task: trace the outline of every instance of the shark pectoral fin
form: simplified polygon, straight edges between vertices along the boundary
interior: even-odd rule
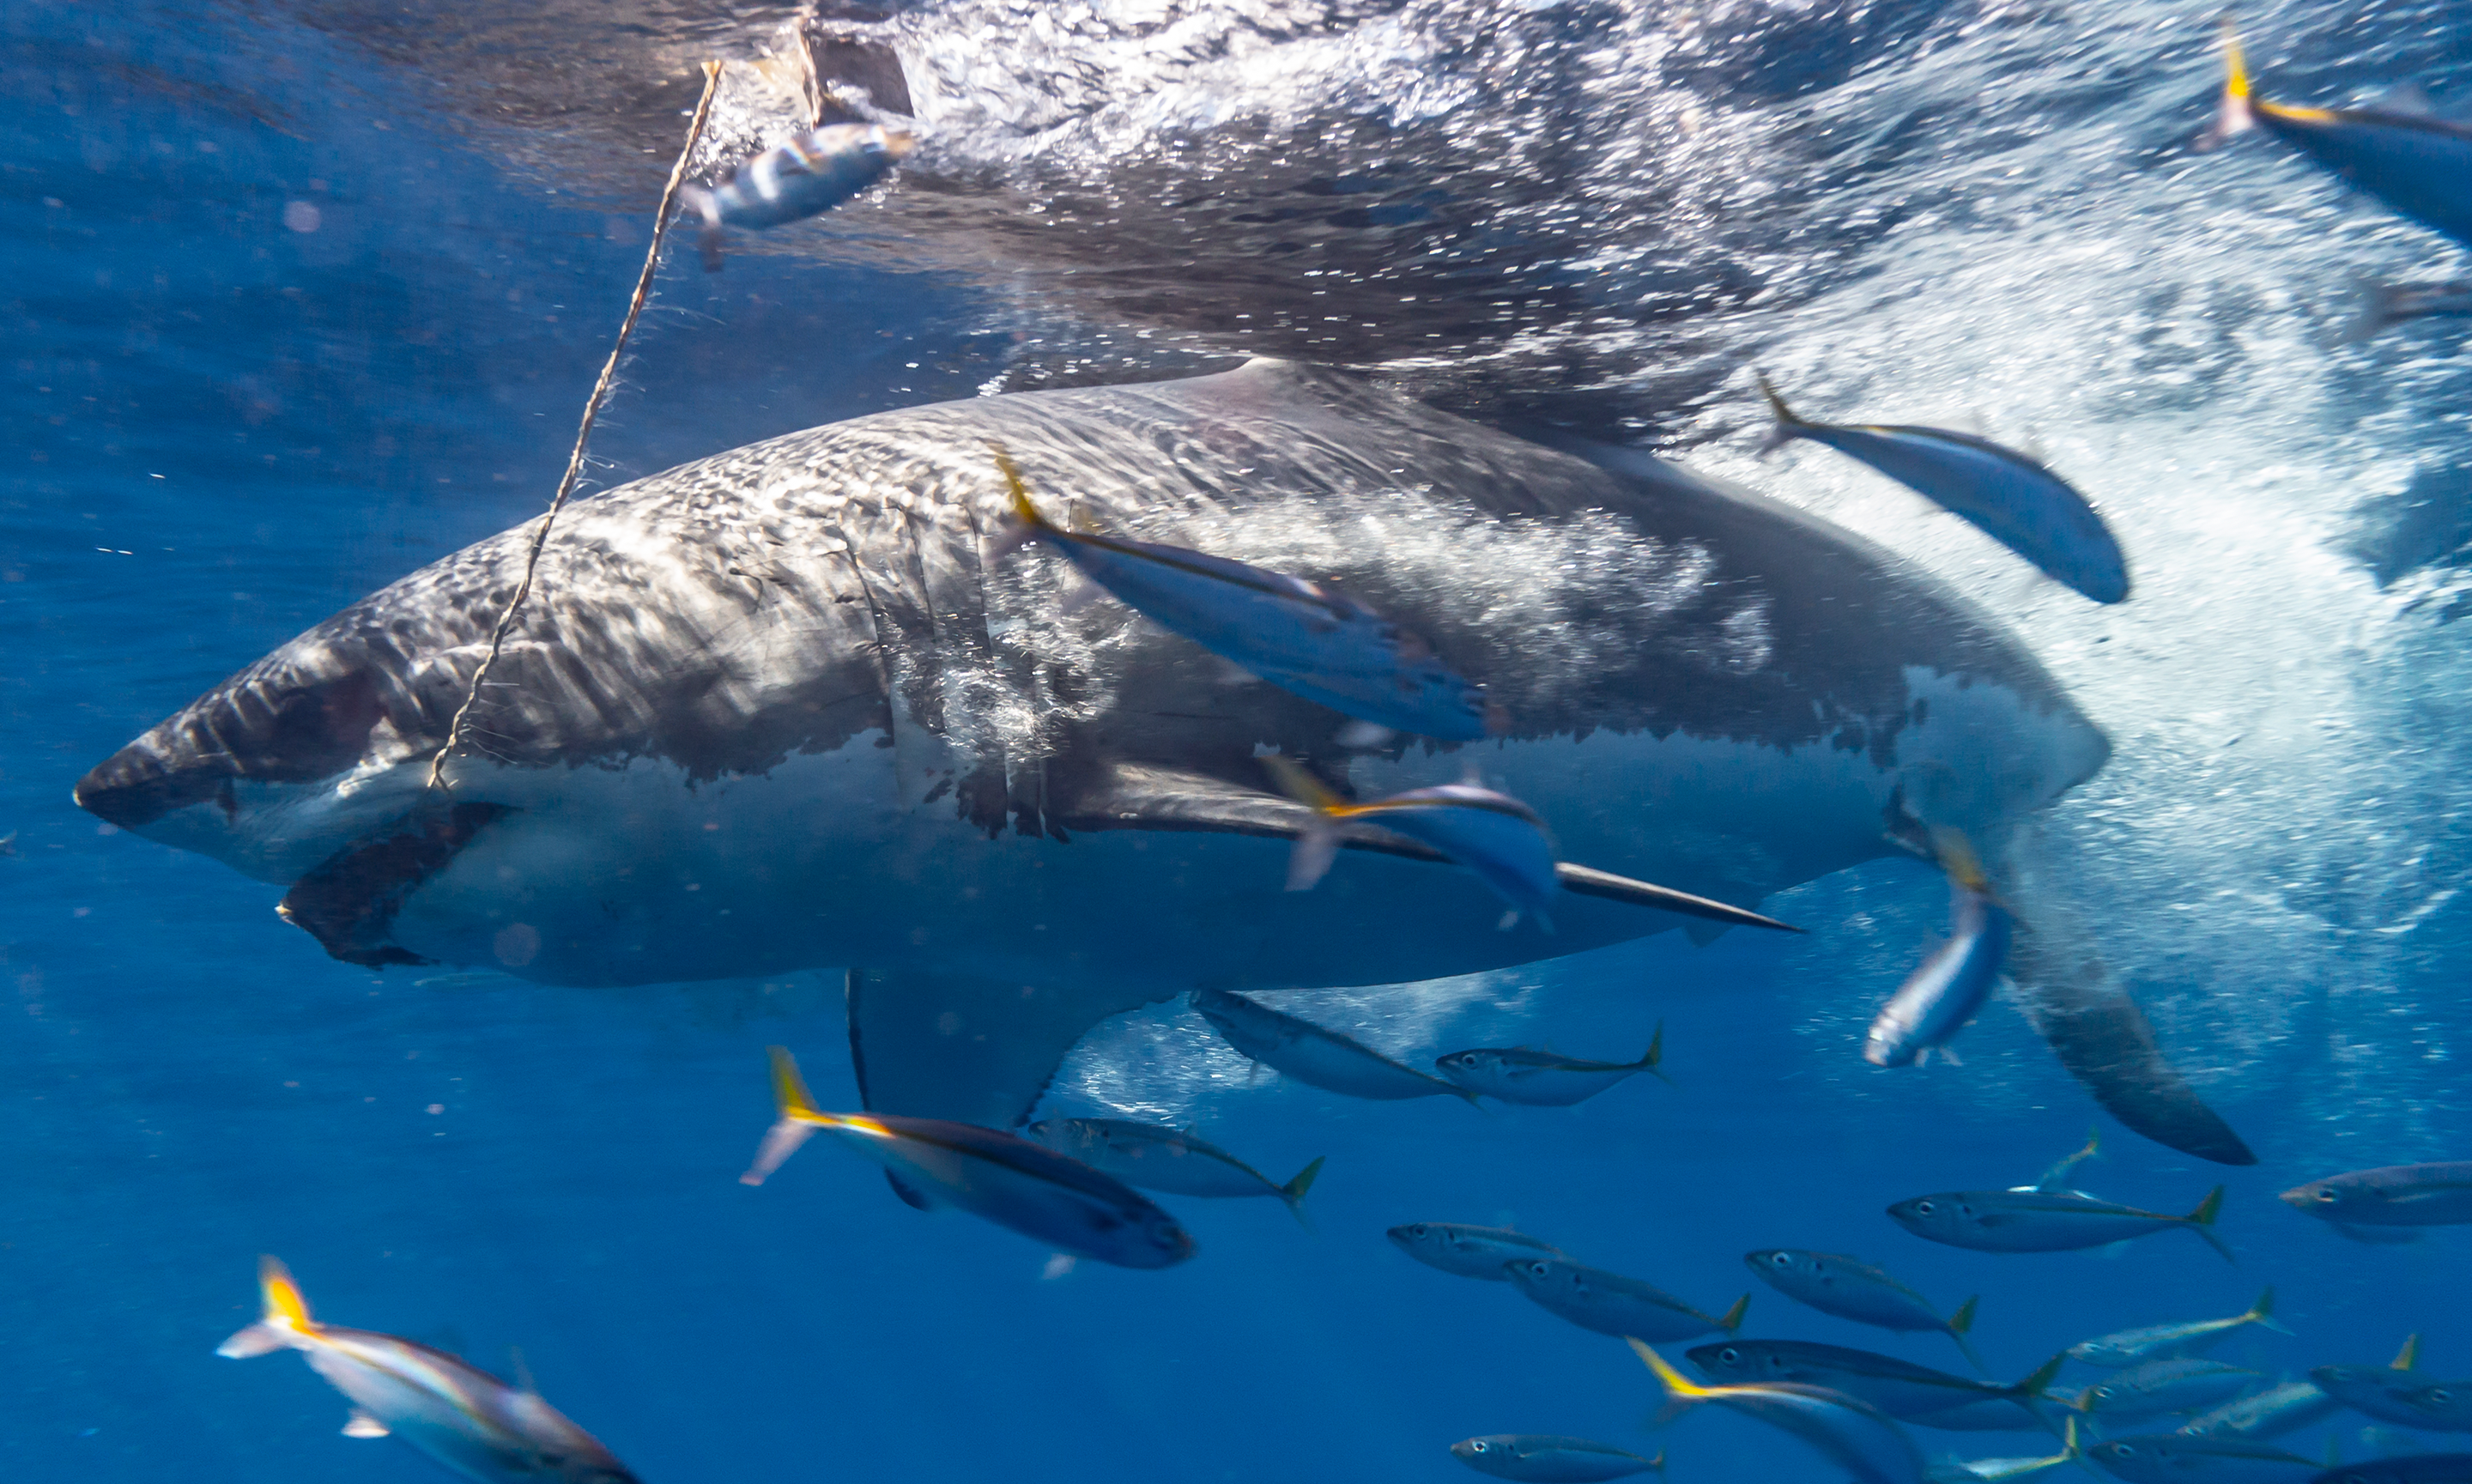
[[[365,1410],[355,1409],[342,1429],[343,1436],[360,1439],[375,1439],[391,1436],[391,1430],[376,1418]]]
[[[505,804],[465,801],[441,809],[422,809],[391,829],[374,834],[331,855],[297,881],[276,909],[285,920],[314,935],[332,958],[370,967],[429,962],[392,943],[393,920],[408,897],[422,883],[445,868],[487,824],[514,810]]]
[[[2104,1108],[2130,1129],[2164,1145],[2220,1163],[2245,1165],[2256,1163],[2256,1157],[2233,1130],[2200,1099],[2187,1081],[2163,1058],[2147,1018],[2105,965],[2089,951],[2061,947],[2019,920],[2007,964],[2024,1011],[2062,1063]]]
[[[1089,1029],[1112,1016],[1173,997],[1175,987],[1161,986],[1156,993],[1044,985],[933,971],[853,969],[847,975],[847,1010],[852,1058],[862,1103],[868,1111],[947,1119],[1008,1131],[1026,1119],[1063,1058]]]

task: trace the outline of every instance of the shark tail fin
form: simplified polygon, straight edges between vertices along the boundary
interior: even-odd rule
[[[1633,1336],[1626,1341],[1657,1377],[1665,1390],[1666,1400],[1653,1425],[1664,1425],[1708,1397],[1711,1389],[1692,1382],[1682,1376],[1653,1348]]]
[[[2389,1369],[2400,1371],[2411,1371],[2416,1369],[2421,1336],[2415,1332],[2407,1337]]]
[[[2185,1224],[2218,1252],[2228,1262],[2238,1263],[2236,1257],[2215,1230],[2215,1223],[2224,1196],[2224,1186],[2218,1185],[2209,1194],[2184,1220]]]
[[[829,1116],[819,1112],[790,1052],[782,1046],[770,1047],[772,1077],[778,1116],[762,1142],[753,1162],[740,1178],[743,1185],[760,1185],[820,1127],[829,1122]]]
[[[1739,1330],[1743,1323],[1750,1295],[1747,1293],[1738,1299],[1728,1310],[1717,1322],[1717,1327],[1728,1335],[1733,1335]]]
[[[1967,1338],[1976,1317],[1980,1295],[1968,1298],[1949,1319],[1946,1326],[1946,1331],[1979,1374],[1989,1374],[1980,1355],[1976,1352]]]
[[[2249,1322],[2281,1334],[2290,1335],[2294,1332],[2286,1326],[2273,1318],[2274,1289],[2270,1284],[2265,1288],[2259,1299],[2243,1317]]]
[[[1310,1232],[1313,1228],[1302,1208],[1302,1201],[1319,1177],[1326,1161],[1326,1157],[1316,1157],[1284,1185],[1279,1188],[1280,1197],[1295,1218]]]
[[[2227,16],[2223,24],[2223,42],[2225,65],[2225,86],[2214,125],[2198,140],[2199,149],[2212,149],[2255,127],[2255,114],[2252,103],[2252,89],[2237,30]]]
[[[1758,450],[1764,455],[1782,446],[1797,435],[1798,430],[1807,425],[1804,420],[1795,416],[1764,373],[1754,371],[1755,380],[1775,419],[1774,423]]]
[[[1639,1065],[1642,1069],[1672,1086],[1672,1079],[1662,1070],[1664,1027],[1661,1018],[1657,1023],[1651,1041]]]
[[[249,1358],[297,1345],[317,1328],[307,1304],[285,1264],[270,1254],[260,1257],[259,1274],[262,1303],[262,1319],[235,1333],[219,1347],[217,1353],[227,1358]]]

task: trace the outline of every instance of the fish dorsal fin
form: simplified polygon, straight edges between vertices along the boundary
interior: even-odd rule
[[[376,1439],[391,1436],[391,1429],[368,1411],[355,1408],[341,1430],[344,1436],[358,1439]]]
[[[523,1352],[519,1347],[510,1347],[510,1355],[511,1370],[518,1391],[525,1395],[537,1397],[539,1393]]]

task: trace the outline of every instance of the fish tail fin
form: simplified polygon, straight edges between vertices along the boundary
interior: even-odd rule
[[[2008,1388],[2011,1393],[2020,1399],[2030,1400],[2043,1397],[2069,1358],[2068,1352],[2064,1350]]]
[[[1970,1296],[1948,1320],[1946,1330],[1967,1360],[1979,1374],[1988,1375],[1987,1369],[1966,1337],[1974,1324],[1980,1296]]]
[[[2237,1258],[2213,1228],[2224,1196],[2224,1186],[2218,1185],[2209,1194],[2184,1220],[2184,1224],[2202,1238],[2229,1262],[2237,1263]]]
[[[1707,1398],[1712,1390],[1692,1382],[1676,1371],[1662,1355],[1645,1342],[1634,1337],[1627,1337],[1627,1342],[1658,1378],[1666,1394],[1666,1401],[1652,1425],[1662,1426]]]
[[[268,1254],[260,1257],[259,1272],[262,1304],[262,1319],[233,1334],[218,1348],[218,1354],[229,1358],[249,1358],[294,1346],[315,1331],[316,1326],[307,1304],[289,1270],[279,1259]]]
[[[2063,1440],[2063,1458],[2068,1461],[2081,1461],[2082,1453],[2078,1416],[2072,1415],[2065,1419]]]
[[[1717,1327],[1729,1335],[1735,1334],[1742,1327],[1750,1295],[1746,1292],[1717,1322]]]
[[[2225,68],[2225,85],[2215,122],[2199,140],[2199,149],[2212,149],[2256,127],[2251,85],[2236,26],[2226,17],[2222,27]]]
[[[1935,852],[1944,872],[1954,883],[1971,892],[1987,893],[1988,880],[1981,859],[1962,831],[1944,826],[1932,829],[1932,839]]]
[[[2281,1334],[2290,1335],[2294,1332],[2286,1326],[2273,1318],[2274,1289],[2269,1284],[2258,1300],[2243,1317],[2248,1322]]]
[[[1309,890],[1326,874],[1334,861],[1340,843],[1339,830],[1330,812],[1343,802],[1306,768],[1286,756],[1271,755],[1261,759],[1284,793],[1314,811],[1314,815],[1297,836],[1291,855],[1286,889],[1292,892]]]
[[[2416,1332],[2408,1335],[2389,1369],[2400,1371],[2411,1371],[2416,1369],[2421,1336]]]
[[[1759,452],[1765,454],[1782,446],[1795,436],[1798,429],[1806,425],[1802,419],[1795,416],[1765,374],[1754,370],[1755,380],[1775,419],[1774,423],[1762,443]]]
[[[1301,1203],[1323,1168],[1327,1157],[1316,1157],[1289,1182],[1278,1189],[1280,1197],[1296,1220],[1310,1231],[1312,1227],[1303,1210]]]
[[[791,1053],[782,1046],[769,1047],[773,1089],[779,1116],[766,1135],[751,1165],[740,1178],[742,1185],[759,1185],[789,1158],[819,1127],[827,1126],[831,1117],[818,1110]]]
[[[997,468],[1007,483],[1010,512],[1016,524],[1013,544],[1017,546],[1057,529],[1034,505],[1017,467],[1002,444],[990,442],[988,445],[993,454]]]
[[[1645,1471],[1662,1475],[1666,1469],[1666,1453],[1662,1449],[1647,1462]]]
[[[1269,754],[1261,759],[1284,793],[1296,802],[1320,812],[1327,812],[1344,802],[1307,769],[1291,758],[1277,754]]]
[[[2398,286],[2364,277],[2355,279],[2356,307],[2335,338],[2336,345],[2354,345],[2371,339],[2401,317],[2397,312],[2406,293]]]
[[[1673,1087],[1673,1079],[1662,1070],[1664,1027],[1661,1018],[1657,1023],[1650,1044],[1639,1065],[1646,1071]]]

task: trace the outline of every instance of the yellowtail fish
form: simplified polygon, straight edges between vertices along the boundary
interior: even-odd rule
[[[1795,1435],[1862,1484],[1925,1484],[1925,1466],[1919,1451],[1892,1419],[1873,1405],[1836,1392],[1794,1382],[1702,1386],[1682,1376],[1657,1352],[1636,1337],[1628,1342],[1662,1383],[1667,1396],[1666,1418],[1700,1404],[1716,1404],[1747,1415]]]
[[[1277,1197],[1301,1218],[1300,1204],[1322,1169],[1325,1159],[1317,1157],[1285,1184],[1276,1183],[1230,1154],[1184,1130],[1119,1118],[1043,1119],[1026,1130],[1033,1139],[1139,1188],[1203,1198]]]
[[[2171,1230],[2186,1229],[2204,1240],[2228,1261],[2237,1260],[2213,1230],[2224,1189],[2219,1185],[2186,1216],[2173,1216],[2111,1203],[2076,1191],[2032,1189],[1945,1192],[1913,1198],[1890,1207],[1887,1213],[1914,1235],[1952,1246],[1995,1253],[2055,1252],[2094,1248]]]
[[[1882,1268],[1850,1257],[1801,1250],[1759,1250],[1745,1255],[1745,1262],[1756,1277],[1797,1302],[1833,1316],[1899,1332],[1936,1331],[1948,1334],[1978,1372],[1984,1365],[1965,1339],[1976,1314],[1978,1297],[1969,1297],[1951,1317],[1943,1319],[1920,1294],[1890,1277]]]
[[[1764,376],[1758,382],[1777,421],[1769,446],[1799,439],[1826,444],[1910,488],[1969,522],[2055,579],[2099,603],[2119,603],[2129,595],[2129,579],[2120,548],[2100,515],[2079,491],[2035,459],[1981,438],[1944,429],[1905,425],[1846,425],[1811,422],[1796,417]]]
[[[2047,1430],[2049,1425],[2035,1406],[2066,1360],[2058,1354],[2014,1384],[2006,1386],[1970,1379],[1884,1354],[1814,1342],[1737,1339],[1697,1347],[1685,1356],[1713,1381],[1728,1383],[1789,1382],[1818,1387],[1856,1398],[1907,1424],[1949,1430],[1981,1431]]]
[[[1476,1472],[1499,1478],[1535,1484],[1589,1484],[1664,1469],[1663,1453],[1650,1459],[1609,1445],[1574,1437],[1539,1435],[1490,1435],[1466,1439],[1450,1446],[1452,1454]]]
[[[1506,1264],[1525,1258],[1561,1257],[1559,1250],[1539,1239],[1509,1229],[1438,1222],[1417,1222],[1388,1228],[1388,1238],[1412,1257],[1449,1274],[1485,1281],[1509,1281]]]
[[[2271,1439],[2313,1425],[2341,1410],[2342,1405],[2311,1381],[2286,1381],[2254,1396],[2229,1401],[2183,1424],[2177,1432],[2188,1436]]]
[[[2080,1165],[2101,1157],[2099,1127],[2090,1129],[2086,1143],[2048,1167],[2032,1185],[2008,1187],[2013,1191],[2040,1190],[2045,1191],[2067,1191],[2076,1170]]]
[[[1555,1107],[1575,1105],[1644,1071],[1667,1081],[1659,1068],[1662,1058],[1662,1026],[1660,1022],[1644,1056],[1635,1063],[1620,1064],[1580,1059],[1533,1048],[1477,1048],[1452,1053],[1437,1059],[1436,1065],[1444,1077],[1473,1091],[1515,1104]]]
[[[2315,164],[2396,212],[2466,246],[2472,246],[2472,127],[2400,108],[2325,108],[2287,106],[2256,97],[2237,35],[2225,27],[2226,84],[2218,121],[2209,137],[2216,142],[2254,129],[2296,149]]]
[[[1743,1296],[1723,1317],[1712,1317],[1647,1282],[1560,1257],[1532,1257],[1505,1264],[1506,1277],[1527,1297],[1550,1312],[1581,1328],[1610,1336],[1659,1341],[1683,1340],[1717,1330],[1731,1334],[1740,1328],[1749,1296]]]
[[[1867,1032],[1864,1054],[1866,1061],[1882,1067],[1920,1065],[1936,1049],[1950,1063],[1957,1061],[1948,1043],[1977,1016],[2000,977],[2013,935],[2013,918],[1991,893],[1982,864],[1961,833],[1943,828],[1934,832],[1935,846],[1949,881],[1952,899],[1949,937],[1926,957],[1877,1014]]]
[[[1194,1257],[1197,1245],[1174,1217],[1110,1175],[1012,1135],[965,1123],[877,1113],[830,1113],[818,1111],[788,1050],[774,1046],[771,1052],[778,1116],[742,1183],[758,1186],[810,1137],[820,1131],[838,1136],[846,1146],[882,1165],[896,1193],[919,1209],[948,1204],[1072,1256],[1136,1269],[1165,1268]]]
[[[2080,1362],[2101,1367],[2125,1368],[2146,1361],[2199,1353],[2242,1328],[2255,1326],[2288,1335],[2293,1331],[2272,1318],[2274,1289],[2269,1285],[2249,1309],[2229,1318],[2138,1327],[2072,1345],[2067,1354]]]
[[[2076,1409],[2107,1424],[2134,1423],[2174,1413],[2201,1412],[2237,1399],[2261,1377],[2255,1371],[2206,1358],[2186,1356],[2144,1361],[2086,1388],[2073,1402]]]
[[[2028,1477],[2078,1460],[2081,1457],[2076,1418],[2066,1419],[2063,1451],[2053,1455],[2026,1458],[1994,1458],[1972,1460],[1951,1460],[1931,1466],[1928,1477],[1932,1484],[1998,1484]]]
[[[400,1437],[446,1468],[486,1484],[537,1484],[548,1479],[572,1484],[637,1484],[634,1475],[602,1445],[527,1387],[514,1387],[448,1353],[404,1338],[317,1323],[284,1264],[270,1255],[259,1261],[264,1317],[226,1340],[216,1353],[230,1358],[249,1358],[286,1349],[301,1351],[310,1367],[354,1403],[343,1433],[353,1438]]]
[[[2364,280],[2357,284],[2359,304],[2338,338],[2341,344],[2356,344],[2373,337],[2395,323],[2421,318],[2472,318],[2472,281],[2460,280],[2430,283],[2386,283]]]
[[[2130,1484],[2305,1484],[2323,1471],[2324,1463],[2294,1455],[2267,1444],[2238,1439],[2189,1437],[2175,1433],[2140,1435],[2104,1441],[2083,1448],[2083,1457]]]
[[[1011,459],[999,448],[996,462],[1010,489],[1014,542],[1044,542],[1100,586],[1157,624],[1292,693],[1375,726],[1447,740],[1477,741],[1505,727],[1508,719],[1489,713],[1480,689],[1438,660],[1425,641],[1334,587],[1182,547],[1070,530],[1053,524],[1038,511]]]
[[[830,124],[796,132],[725,173],[714,184],[683,186],[680,199],[705,225],[699,244],[706,272],[721,270],[723,227],[767,228],[818,215],[862,193],[916,148],[913,134],[873,124]]]
[[[1540,818],[1521,802],[1470,781],[1415,789],[1360,804],[1340,800],[1291,758],[1270,757],[1263,760],[1292,796],[1315,810],[1316,821],[1295,842],[1287,887],[1292,891],[1311,889],[1331,867],[1344,828],[1352,823],[1370,826],[1414,839],[1438,851],[1473,874],[1510,906],[1506,928],[1523,914],[1545,931],[1553,931],[1549,907],[1561,887],[1552,848]]]
[[[2392,1366],[2385,1370],[2364,1367],[2339,1366],[2318,1367],[2311,1372],[2311,1380],[2338,1401],[2375,1420],[2422,1430],[2449,1432],[2472,1432],[2472,1379],[2437,1379],[2417,1370],[2417,1335],[2409,1338]]]
[[[2344,1234],[2358,1238],[2393,1240],[2391,1230],[2472,1223],[2472,1161],[2441,1161],[2364,1169],[2311,1182],[2282,1192],[2278,1198],[2294,1209],[2325,1221]]]
[[[1272,1009],[1244,994],[1207,989],[1191,992],[1190,1003],[1239,1053],[1294,1080],[1343,1095],[1377,1100],[1394,1100],[1439,1095],[1455,1096],[1475,1104],[1476,1094],[1451,1082],[1429,1075],[1385,1056],[1342,1034]]]

